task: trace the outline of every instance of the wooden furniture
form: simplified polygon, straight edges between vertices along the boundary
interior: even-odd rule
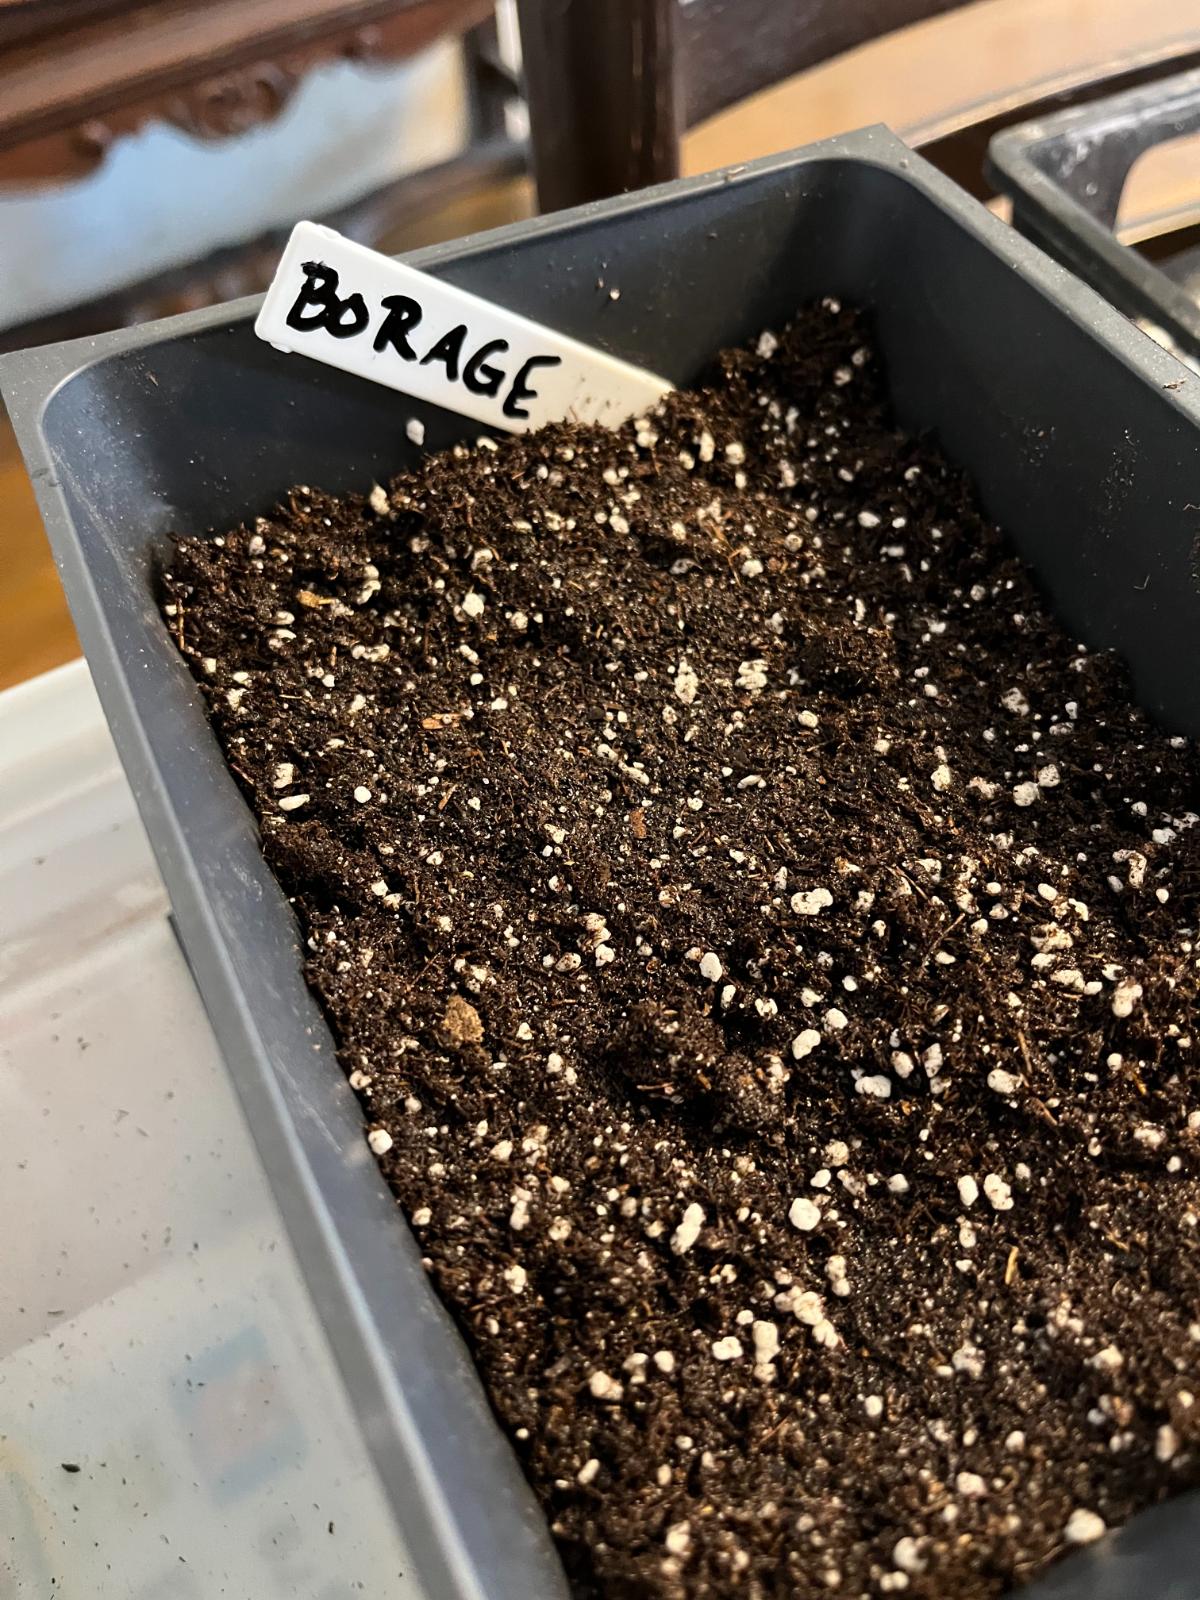
[[[153,121],[167,122],[204,141],[231,137],[277,117],[304,76],[316,66],[340,58],[399,60],[452,33],[466,41],[473,125],[471,143],[461,158],[412,176],[325,219],[370,243],[397,217],[523,169],[524,153],[505,133],[504,103],[515,89],[495,54],[492,0],[0,0],[0,187],[36,186],[84,175],[98,165],[115,139]],[[78,333],[262,288],[276,257],[279,238],[265,235],[245,246],[160,276],[86,307],[0,336],[9,345]]]
[[[969,0],[517,0],[539,205],[549,211],[678,176],[683,131],[743,98],[881,35],[962,8]],[[921,151],[976,195],[988,194],[981,168],[987,141],[1000,127],[1200,63],[1200,31],[1190,36],[1139,55],[1063,69],[1051,82],[998,89],[989,101],[950,113],[928,129]]]

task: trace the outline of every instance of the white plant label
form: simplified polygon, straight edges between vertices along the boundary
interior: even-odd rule
[[[656,405],[672,387],[664,379],[355,243],[325,227],[304,221],[296,224],[255,323],[255,334],[280,350],[303,355],[508,432],[528,432],[548,422],[570,419],[613,426]]]

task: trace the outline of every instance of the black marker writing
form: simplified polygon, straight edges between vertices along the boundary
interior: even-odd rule
[[[341,300],[337,294],[339,276],[336,270],[320,262],[311,261],[302,264],[306,280],[286,317],[287,325],[300,331],[312,331],[322,327],[334,337],[339,339],[353,337],[365,329],[371,317],[363,297],[355,292]],[[305,312],[308,307],[317,308],[306,316]]]
[[[483,344],[468,361],[463,372],[463,383],[470,392],[490,397],[495,397],[505,376],[504,370],[484,363],[489,356],[501,354],[509,349],[508,340],[494,339]]]
[[[533,369],[538,366],[552,367],[560,365],[562,358],[557,356],[531,356],[524,363],[514,378],[512,386],[503,404],[502,410],[506,417],[522,419],[529,417],[529,411],[518,406],[520,401],[537,397],[537,391],[527,386],[526,379]]]
[[[465,324],[458,324],[443,335],[422,359],[422,365],[440,362],[445,366],[448,379],[452,381],[458,377],[461,352],[467,329]]]
[[[416,360],[416,353],[407,339],[407,332],[415,327],[422,319],[421,307],[413,298],[403,295],[388,295],[380,302],[387,310],[387,314],[373,341],[373,349],[379,353],[390,345],[406,360]]]
[[[444,367],[447,384],[461,382],[468,393],[498,399],[509,375],[506,368],[495,361],[511,349],[506,338],[489,338],[472,350],[473,340],[467,323],[458,323],[444,331],[421,353],[424,337],[415,346],[411,337],[424,320],[424,306],[413,296],[393,293],[380,299],[381,316],[371,343],[377,355],[390,350],[404,361]],[[304,333],[325,332],[342,341],[364,333],[372,321],[371,313],[361,293],[339,294],[339,271],[325,263],[313,260],[302,264],[304,280],[285,318],[286,326]],[[556,355],[533,355],[524,360],[513,377],[501,405],[503,417],[525,421],[531,415],[524,403],[538,397],[529,380],[536,369],[560,366],[563,358]]]

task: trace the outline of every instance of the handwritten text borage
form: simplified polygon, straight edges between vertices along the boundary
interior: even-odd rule
[[[655,405],[670,388],[664,379],[355,243],[322,226],[303,221],[295,227],[255,323],[257,335],[279,349],[303,355],[456,412],[500,431],[527,432],[547,422],[568,418],[612,426]]]

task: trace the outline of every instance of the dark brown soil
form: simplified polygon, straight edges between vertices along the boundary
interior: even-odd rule
[[[167,583],[168,611],[309,941],[308,978],[322,998],[376,1149],[544,1508],[579,1596],[992,1596],[1200,1475],[1200,1083],[1195,1065],[1200,901],[1200,760],[1133,709],[1120,667],[1067,638],[959,475],[932,447],[895,433],[861,319],[828,301],[656,417],[614,433],[565,427],[433,458],[367,500],[297,489],[284,507],[215,541],[182,541]]]

